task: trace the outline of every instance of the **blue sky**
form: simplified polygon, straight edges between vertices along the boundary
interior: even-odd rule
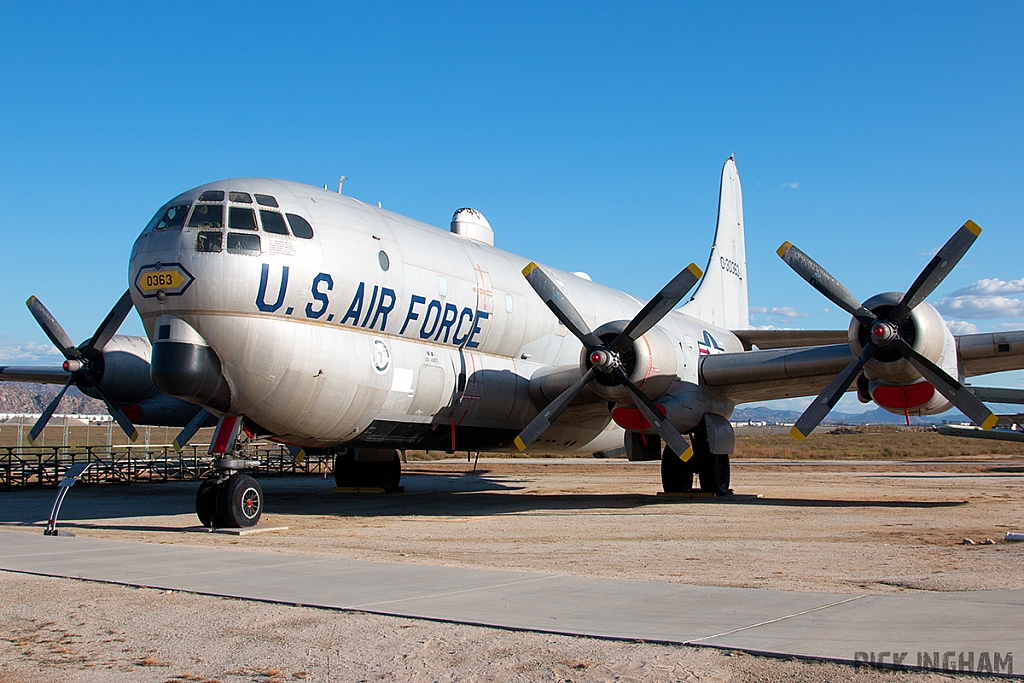
[[[858,297],[907,288],[931,255],[968,217],[985,232],[931,299],[960,330],[1024,329],[1024,281],[1020,245],[1024,169],[1023,6],[1019,3],[647,3],[640,8],[600,3],[364,3],[39,3],[6,3],[0,11],[0,177],[6,201],[0,216],[0,362],[47,362],[50,346],[23,305],[30,293],[40,297],[76,339],[86,339],[125,287],[127,258],[133,239],[164,200],[194,185],[231,176],[273,176],[334,187],[343,173],[346,193],[443,227],[456,207],[473,205],[489,218],[500,246],[647,298],[690,261],[704,265],[713,231],[721,163],[734,152],[744,187],[748,268],[754,324],[801,328],[844,328],[849,320],[782,264],[774,249],[790,239],[828,268]],[[139,334],[141,326],[133,315],[121,331]],[[1021,385],[1019,371],[1000,383]]]

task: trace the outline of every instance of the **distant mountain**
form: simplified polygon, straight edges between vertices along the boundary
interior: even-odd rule
[[[844,413],[833,411],[823,420],[823,424],[906,424],[906,416],[894,414],[879,407],[859,414]],[[783,410],[776,410],[761,406],[740,406],[735,409],[731,418],[732,422],[762,421],[780,423],[794,423],[801,415],[801,411]],[[956,410],[938,415],[922,417],[911,416],[910,421],[912,425],[922,425],[941,424],[945,422],[970,422],[963,414]]]
[[[8,382],[0,382],[0,413],[41,413],[49,402],[60,391],[61,385],[27,384]],[[61,414],[107,414],[107,410],[101,401],[86,396],[73,386],[65,395],[56,411]]]

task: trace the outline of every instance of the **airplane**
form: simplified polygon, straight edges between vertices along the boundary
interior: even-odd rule
[[[66,359],[62,368],[0,368],[0,380],[60,382],[102,399],[126,433],[154,421],[184,427],[174,444],[183,446],[203,424],[217,424],[210,448],[216,475],[201,483],[196,500],[197,516],[205,526],[242,527],[258,523],[265,504],[260,484],[245,472],[247,435],[332,455],[337,485],[399,489],[403,449],[624,454],[631,460],[660,460],[665,492],[691,492],[696,475],[702,491],[718,495],[730,492],[730,459],[735,443],[729,415],[741,403],[818,394],[790,432],[802,441],[848,390],[897,414],[932,415],[955,406],[986,430],[998,419],[962,383],[963,378],[1024,367],[1024,331],[954,336],[927,298],[982,232],[971,220],[958,229],[905,292],[883,292],[861,302],[804,252],[786,241],[777,253],[800,276],[852,317],[848,330],[764,330],[750,329],[742,193],[734,158],[730,156],[722,169],[717,226],[706,269],[690,263],[648,302],[591,281],[585,273],[565,272],[495,247],[492,227],[480,212],[466,207],[455,212],[448,232],[341,194],[295,182],[258,178],[236,178],[200,185],[162,205],[134,243],[128,266],[129,288],[92,337],[77,348],[38,298],[28,300],[30,311]],[[114,334],[133,306],[142,317],[145,339]],[[58,394],[28,436],[36,438],[61,398]]]

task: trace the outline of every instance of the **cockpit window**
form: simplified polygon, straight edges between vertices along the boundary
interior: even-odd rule
[[[263,194],[255,194],[256,201],[262,206],[278,208],[278,204],[276,199],[272,196],[267,195]]]
[[[254,210],[250,208],[244,207],[231,206],[229,209],[229,216],[228,227],[234,229],[257,230],[256,220]]]
[[[160,230],[165,229],[180,229],[184,224],[190,205],[184,204],[182,205],[177,205],[167,208],[162,217],[155,224],[154,229]]]
[[[287,216],[293,235],[299,238],[310,239],[313,237],[313,230],[311,225],[302,217],[298,215],[289,213]]]
[[[213,231],[207,232],[206,231],[198,233],[196,247],[196,252],[214,253],[218,253],[222,251],[223,241],[223,233],[218,231],[214,232]]]
[[[224,205],[216,204],[197,204],[194,209],[188,223],[188,227],[200,227],[219,228],[223,226]]]
[[[261,254],[261,243],[259,235],[247,233],[228,233],[227,240],[227,249],[228,253],[238,254],[257,255]]]
[[[224,196],[225,194],[223,190],[212,190],[203,192],[199,198],[199,202],[219,202],[224,200]]]
[[[250,204],[252,203],[252,198],[250,194],[245,192],[237,192],[233,191],[229,193],[229,200],[232,202]]]
[[[288,231],[284,218],[281,213],[265,210],[260,210],[260,216],[264,230],[269,233],[287,235]]]

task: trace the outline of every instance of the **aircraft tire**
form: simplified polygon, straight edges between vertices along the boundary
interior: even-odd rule
[[[217,479],[206,479],[201,484],[196,495],[196,513],[202,526],[209,528],[217,526],[215,523],[217,516],[216,504],[218,491]]]
[[[693,458],[688,462],[683,462],[670,448],[666,446],[662,455],[661,464],[661,473],[663,489],[666,493],[687,493],[693,491]]]
[[[241,474],[235,474],[230,477],[220,488],[217,498],[217,512],[224,522],[224,526],[228,528],[239,528],[255,526],[261,517],[263,506],[263,494],[259,484],[252,476]]]
[[[399,489],[401,476],[401,461],[397,451],[393,460],[389,462],[372,463],[376,468],[376,477],[379,481],[379,485],[384,488],[386,492],[394,492]]]
[[[719,495],[728,495],[731,491],[729,487],[730,481],[730,473],[729,454],[709,454],[702,456],[698,472],[701,490]]]
[[[356,487],[360,485],[358,480],[357,471],[357,464],[354,458],[354,454],[348,448],[336,453],[334,459],[333,470],[336,486],[345,488]]]

